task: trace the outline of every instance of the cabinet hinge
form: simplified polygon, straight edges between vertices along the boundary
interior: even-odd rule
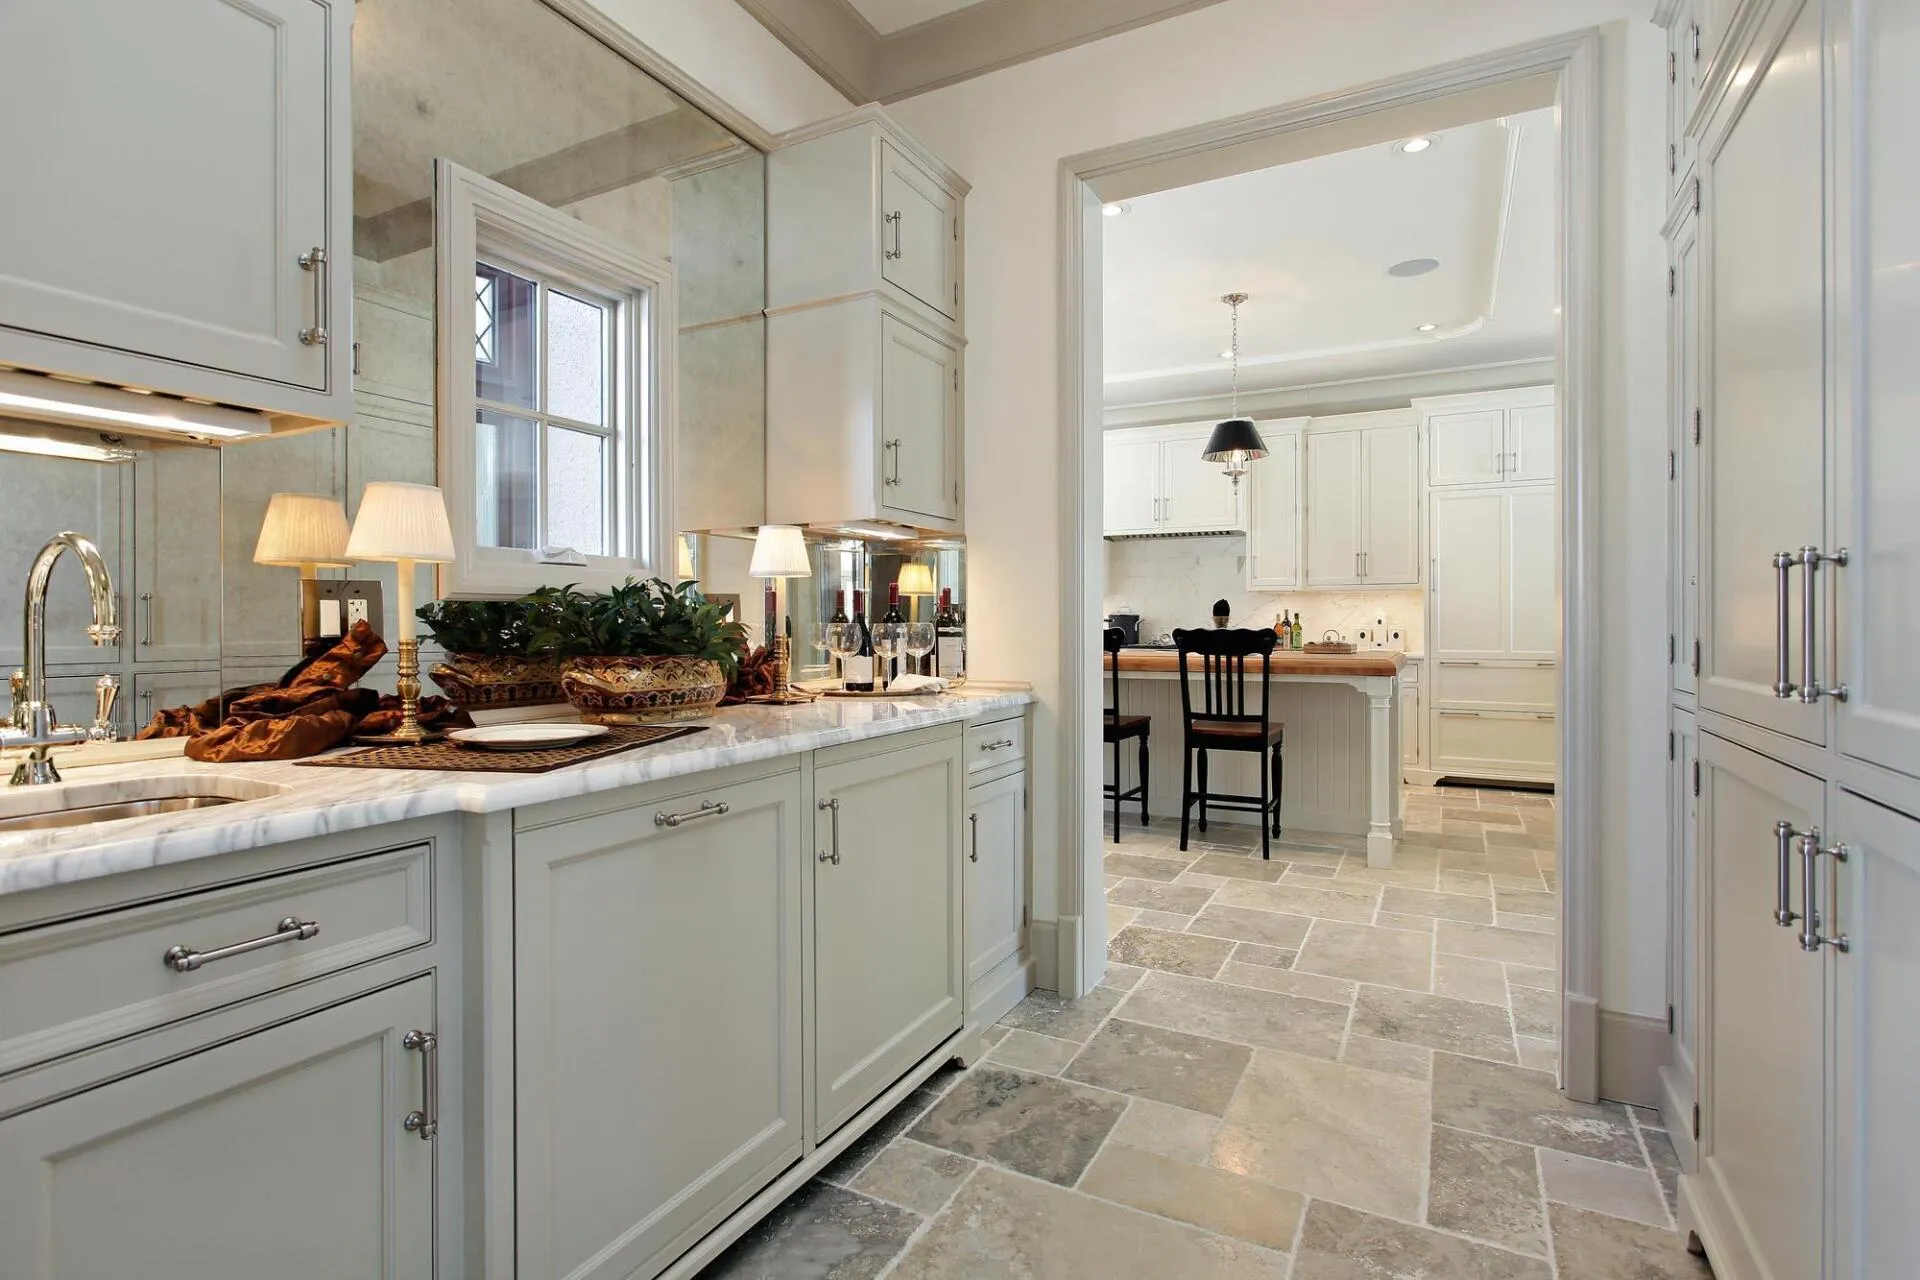
[[[1700,213],[1702,209],[1702,189],[1700,180],[1696,177],[1693,181],[1693,209],[1696,214]]]
[[[1670,1003],[1667,1007],[1667,1027],[1669,1035],[1673,1034],[1676,1028],[1676,1018],[1675,1007]]]
[[[1668,657],[1669,665],[1677,661],[1677,637],[1672,633],[1669,634]]]
[[[1671,266],[1668,269],[1668,290],[1669,296],[1675,296],[1677,289],[1677,273],[1675,268]]]
[[[1677,736],[1674,732],[1670,731],[1669,736],[1669,757],[1670,761],[1677,758]]]
[[[1692,646],[1692,657],[1691,666],[1692,674],[1697,677],[1700,673],[1701,667],[1701,642],[1696,639]]]
[[[1701,772],[1699,760],[1695,759],[1692,765],[1692,794],[1697,797],[1701,794]]]
[[[1022,926],[1024,930],[1030,923],[1029,918],[1030,908],[1023,904],[1022,911]]]
[[[1677,83],[1677,55],[1670,51],[1668,57],[1669,79],[1670,83]]]
[[[953,487],[953,501],[957,503],[960,501],[960,484],[956,480]]]
[[[1675,451],[1670,450],[1668,455],[1669,461],[1669,480],[1677,479],[1677,463]]]
[[[958,283],[955,283],[953,291],[954,299],[954,303],[957,307],[959,303],[959,293],[960,291]]]
[[[1692,1136],[1696,1142],[1700,1139],[1701,1127],[1701,1114],[1699,1105],[1695,1103],[1692,1108]]]
[[[1702,410],[1696,406],[1692,413],[1692,443],[1697,446],[1701,443],[1702,433]]]
[[[360,376],[360,355],[361,343],[355,340],[351,345],[351,375],[355,377]]]
[[[1669,173],[1673,174],[1677,173],[1677,146],[1674,144],[1669,144],[1668,148],[1669,154]]]
[[[959,391],[959,376],[958,371],[956,368],[952,373],[952,379],[954,390]]]

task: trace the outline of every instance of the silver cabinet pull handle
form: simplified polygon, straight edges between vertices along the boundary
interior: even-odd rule
[[[170,947],[163,954],[163,964],[177,972],[184,973],[196,971],[211,962],[234,957],[272,946],[311,939],[319,934],[321,928],[316,921],[302,921],[292,915],[280,919],[273,933],[238,943],[202,952],[180,944]]]
[[[889,486],[896,486],[900,484],[900,452],[902,441],[898,437],[884,442],[884,451],[892,457],[891,473],[885,476],[884,483]]]
[[[979,847],[979,840],[978,813],[970,813],[968,817],[971,829],[971,848],[969,856],[971,862],[978,863],[980,858]]]
[[[313,275],[314,289],[314,323],[312,327],[300,329],[298,336],[303,345],[326,345],[329,338],[327,326],[329,320],[327,295],[328,259],[325,248],[317,246],[301,254],[297,260],[299,267]]]
[[[1846,684],[1823,685],[1818,678],[1817,643],[1820,621],[1824,613],[1818,588],[1818,575],[1822,565],[1847,566],[1850,554],[1845,547],[1829,554],[1811,546],[1800,549],[1799,561],[1803,567],[1802,680],[1797,696],[1804,704],[1811,704],[1828,695],[1842,702],[1847,701],[1848,691]]]
[[[981,744],[980,750],[984,752],[990,752],[1015,746],[1015,741],[1011,739],[1000,739]]]
[[[1834,928],[1838,921],[1839,885],[1839,866],[1849,860],[1849,847],[1843,842],[1817,849],[1815,853],[1828,857],[1827,900],[1821,924],[1823,929],[1832,929],[1831,933],[1818,933],[1815,949],[1821,945],[1830,946],[1840,953],[1850,953],[1850,940],[1847,934]]]
[[[1773,690],[1776,697],[1783,699],[1791,697],[1798,691],[1790,678],[1790,622],[1791,570],[1798,560],[1797,552],[1783,551],[1773,554],[1771,561],[1776,573],[1776,680]]]
[[[155,597],[153,592],[144,592],[139,596],[143,609],[143,625],[139,644],[144,647],[150,647],[154,642]]]
[[[1791,896],[1792,854],[1796,842],[1803,838],[1803,834],[1796,831],[1789,821],[1776,821],[1774,828],[1776,843],[1776,906],[1773,916],[1774,922],[1782,927],[1790,927],[1801,918],[1791,910]]]
[[[884,214],[883,221],[891,226],[893,235],[892,247],[885,252],[885,257],[889,260],[900,260],[903,256],[902,241],[901,241],[903,217],[902,213],[896,210]]]
[[[408,1112],[403,1121],[403,1128],[429,1142],[437,1136],[438,1094],[437,1050],[438,1044],[437,1035],[429,1031],[409,1030],[402,1038],[402,1049],[420,1053],[422,1061],[422,1107]]]
[[[1819,930],[1820,920],[1816,885],[1818,873],[1818,861],[1822,850],[1819,828],[1815,827],[1799,839],[1798,843],[1802,864],[1802,892],[1801,931],[1798,940],[1803,951],[1818,952],[1823,942]]]
[[[818,861],[839,865],[841,861],[839,824],[840,804],[839,798],[817,801],[817,809],[831,812],[831,841],[829,850],[823,850],[818,853]]]
[[[675,828],[685,823],[703,818],[724,815],[730,811],[730,806],[724,802],[703,802],[697,810],[671,814],[661,811],[654,814],[654,822],[656,826]]]

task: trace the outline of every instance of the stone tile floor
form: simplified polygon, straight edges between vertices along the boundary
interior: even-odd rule
[[[1216,823],[1181,853],[1173,823],[1128,829],[1107,858],[1111,966],[1102,986],[1075,1003],[1036,993],[988,1034],[993,1048],[972,1070],[946,1069],[703,1273],[702,1280],[1239,1280],[1240,1276],[1298,1280],[1702,1280],[1710,1270],[1683,1248],[1672,1218],[1677,1159],[1657,1112],[1567,1101],[1555,1085],[1558,941],[1552,798],[1524,792],[1408,789],[1405,840],[1393,871],[1369,871],[1356,838],[1288,833],[1263,864],[1254,828]]]

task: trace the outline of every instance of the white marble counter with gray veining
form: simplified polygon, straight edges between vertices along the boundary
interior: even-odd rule
[[[699,733],[542,774],[311,768],[291,763],[203,764],[177,759],[72,769],[52,791],[134,779],[152,781],[151,794],[177,794],[184,775],[198,792],[244,799],[239,803],[60,829],[0,833],[0,895],[451,812],[490,813],[924,728],[1015,711],[1033,700],[1028,691],[974,685],[960,692],[931,698],[827,699],[796,707],[729,707],[715,714]]]

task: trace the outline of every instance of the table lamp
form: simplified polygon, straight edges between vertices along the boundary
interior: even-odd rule
[[[414,576],[417,563],[448,563],[454,559],[454,544],[442,493],[436,486],[396,482],[372,482],[366,485],[345,551],[351,561],[393,562],[397,568],[398,691],[402,704],[402,723],[394,734],[360,740],[385,745],[414,745],[440,736],[424,730],[418,722],[419,678],[418,643],[414,636]]]
[[[917,599],[936,595],[936,590],[931,567],[923,563],[911,562],[902,565],[897,580],[899,592],[914,602],[909,605],[910,614],[917,614]]]
[[[777,581],[798,577],[811,577],[811,569],[803,532],[798,526],[762,525],[758,529],[749,569],[749,576]],[[794,691],[790,685],[790,641],[779,618],[770,614],[768,621],[768,645],[775,667],[775,688],[766,701],[781,705],[790,705],[812,701],[811,696]]]
[[[318,591],[307,585],[316,579],[318,568],[350,568],[352,563],[345,554],[350,530],[342,503],[331,496],[284,492],[271,495],[253,555],[254,562],[265,566],[298,568],[302,582],[301,621],[303,653],[320,632]]]

